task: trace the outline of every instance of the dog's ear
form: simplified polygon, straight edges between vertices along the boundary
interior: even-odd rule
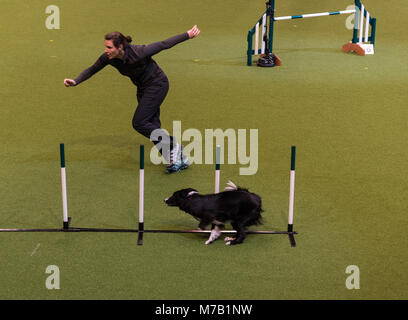
[[[186,188],[188,189],[184,189],[183,192],[183,196],[186,198],[192,194],[197,193],[199,192],[195,189],[191,188]]]
[[[198,191],[194,191],[194,190],[190,192],[189,192],[187,196],[188,197],[192,196],[194,194],[198,194]]]

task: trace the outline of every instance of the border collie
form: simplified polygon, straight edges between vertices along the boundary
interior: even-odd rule
[[[179,207],[179,209],[188,213],[200,221],[198,228],[204,230],[208,225],[212,224],[212,228],[210,238],[204,243],[209,244],[216,240],[221,234],[221,230],[224,226],[226,222],[230,222],[232,226],[237,232],[235,238],[225,237],[226,245],[233,245],[242,243],[246,235],[246,228],[252,225],[257,225],[261,224],[261,214],[262,210],[261,197],[256,194],[250,192],[246,189],[237,186],[229,180],[228,185],[225,189],[226,191],[215,194],[201,195],[197,190],[190,188],[180,190],[175,192],[171,197],[164,200],[167,205]]]

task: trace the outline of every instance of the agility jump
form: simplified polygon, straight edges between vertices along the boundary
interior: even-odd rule
[[[374,50],[376,26],[376,18],[372,17],[360,0],[355,0],[355,9],[329,12],[306,14],[279,17],[275,17],[275,0],[269,0],[266,4],[266,11],[248,33],[247,40],[248,44],[247,55],[247,65],[252,66],[252,56],[261,54],[261,57],[268,54],[272,55],[274,35],[274,23],[277,21],[326,16],[332,16],[344,14],[355,14],[354,21],[353,36],[351,42],[343,45],[342,50],[346,52],[354,52],[362,56],[368,54],[374,54]],[[260,65],[263,66],[269,66],[280,65],[280,58],[271,65]]]
[[[139,180],[139,222],[138,229],[127,229],[93,228],[71,227],[71,219],[68,215],[66,176],[65,145],[61,142],[60,147],[61,177],[63,219],[62,228],[18,228],[0,229],[0,232],[125,232],[129,232],[138,233],[138,245],[143,245],[143,237],[144,233],[211,233],[211,230],[158,230],[144,229],[144,192],[145,188],[144,183],[144,145],[140,145],[140,157]],[[293,230],[294,183],[295,179],[295,161],[296,147],[292,145],[291,152],[290,189],[289,196],[289,209],[288,226],[287,231],[246,231],[247,234],[281,234],[288,235],[291,246],[295,248],[296,244],[294,236],[297,232]],[[221,148],[217,145],[216,152],[215,181],[215,193],[219,193],[220,184]],[[222,230],[221,233],[236,233],[236,230]]]

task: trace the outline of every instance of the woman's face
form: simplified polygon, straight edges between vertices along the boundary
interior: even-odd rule
[[[105,40],[105,52],[108,56],[109,59],[113,59],[117,57],[122,54],[123,49],[123,45],[120,45],[117,49],[114,45],[112,40]]]

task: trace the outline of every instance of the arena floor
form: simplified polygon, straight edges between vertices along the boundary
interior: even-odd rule
[[[248,155],[251,128],[258,131],[258,155],[254,174],[241,175],[239,170],[249,165],[225,161],[221,168],[221,188],[230,180],[262,196],[265,223],[250,230],[285,230],[287,226],[289,191],[290,147],[297,146],[294,218],[297,246],[292,248],[286,235],[248,235],[243,245],[227,247],[222,239],[206,247],[204,234],[144,234],[144,246],[137,246],[137,233],[0,233],[0,299],[128,299],[145,300],[230,299],[234,300],[315,299],[407,299],[408,242],[406,232],[408,134],[407,130],[408,40],[404,20],[408,10],[408,1],[394,0],[392,6],[378,0],[366,0],[366,8],[377,18],[376,55],[363,57],[341,51],[342,45],[351,40],[352,31],[347,28],[348,15],[276,22],[274,51],[283,61],[282,67],[262,68],[246,66],[246,34],[265,9],[264,1],[227,0],[221,1],[104,1],[56,0],[51,3],[60,8],[60,29],[46,29],[48,0],[28,1],[1,0],[0,5],[3,48],[0,61],[0,143],[0,228],[61,228],[62,218],[59,142],[65,143],[69,214],[75,227],[138,228],[138,206],[139,144],[145,144],[148,156],[153,144],[133,130],[131,122],[136,106],[136,87],[112,67],[107,67],[77,87],[64,88],[63,79],[76,77],[104,52],[104,34],[117,30],[133,37],[135,44],[148,44],[182,33],[197,24],[201,31],[199,36],[153,57],[170,79],[170,91],[161,109],[162,127],[173,133],[175,120],[181,121],[181,132],[194,128],[204,136],[206,128],[245,132]],[[177,174],[165,175],[163,165],[155,165],[147,157],[145,165],[145,229],[195,229],[198,221],[178,209],[166,207],[162,200],[178,189],[193,187],[204,193],[214,192],[214,164],[197,164]],[[346,9],[354,1],[322,0],[276,0],[277,15],[290,15]],[[47,289],[47,269],[49,265],[59,267],[60,290]],[[359,289],[348,289],[348,266],[357,266],[360,274]]]

